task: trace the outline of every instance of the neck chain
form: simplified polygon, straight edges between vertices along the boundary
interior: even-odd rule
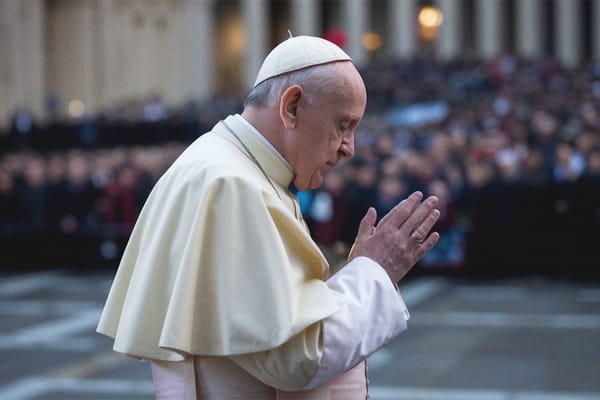
[[[253,154],[250,150],[237,134],[233,131],[225,121],[221,121],[226,128],[237,140],[243,147],[254,163],[255,163],[274,190],[278,197],[282,200],[281,196],[273,183],[266,172]]]

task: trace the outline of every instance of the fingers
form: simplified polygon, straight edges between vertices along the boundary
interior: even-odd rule
[[[439,217],[440,213],[435,207],[439,200],[434,196],[430,196],[422,203],[419,206],[408,218],[400,228],[401,233],[407,236],[409,235],[418,243],[422,243]]]
[[[415,240],[419,244],[423,242],[427,236],[429,232],[439,218],[440,214],[439,210],[433,209],[420,224],[414,230],[411,235],[411,238]]]
[[[368,211],[362,219],[360,223],[357,235],[357,240],[364,239],[372,235],[374,230],[374,226],[377,218],[376,211],[373,207],[369,207]]]
[[[370,207],[365,215],[362,219],[360,223],[355,241],[349,253],[348,260],[350,261],[356,257],[356,256],[361,255],[364,249],[364,245],[370,237],[374,234],[375,230],[375,224],[377,216],[376,211],[373,207]]]
[[[439,240],[440,237],[438,232],[433,232],[421,243],[417,246],[414,251],[415,255],[418,259],[422,258],[428,251],[432,249]]]
[[[382,218],[378,225],[379,226],[391,225],[392,227],[399,228],[403,235],[410,236],[419,243],[423,241],[439,217],[439,211],[434,209],[438,202],[437,197],[433,196],[428,197],[423,203],[419,204],[423,196],[422,192],[416,191],[407,198],[403,200]]]
[[[371,207],[361,221],[355,241],[350,251],[348,259],[351,260],[361,255],[369,257],[381,265],[395,283],[399,280],[440,240],[437,232],[429,233],[439,218],[440,212],[435,208],[439,202],[436,196],[430,196],[421,203],[424,195],[418,191],[413,193],[397,205],[380,220],[375,231],[375,225],[377,218],[375,209]]]
[[[384,226],[389,224],[396,228],[400,227],[414,211],[417,207],[423,196],[422,192],[416,191],[411,194],[410,196],[403,200],[398,204],[383,217],[377,226]]]

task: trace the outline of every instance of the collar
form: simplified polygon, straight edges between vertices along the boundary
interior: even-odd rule
[[[239,114],[229,116],[225,119],[225,123],[238,135],[254,156],[271,179],[278,185],[286,189],[290,186],[295,176],[295,173],[289,164],[283,157],[268,141],[263,135]],[[243,148],[230,133],[224,133],[224,136],[245,152]],[[226,126],[221,126],[226,131]]]
[[[264,136],[262,133],[246,120],[239,114],[235,114],[235,117],[244,122],[253,134],[254,134],[267,146],[285,163],[289,170],[293,172],[293,168],[291,166],[287,161]]]

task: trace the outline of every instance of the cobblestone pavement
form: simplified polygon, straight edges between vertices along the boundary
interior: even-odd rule
[[[417,277],[401,283],[401,290],[411,313],[408,330],[369,359],[371,400],[600,400],[600,284],[533,278],[475,281],[437,277]],[[0,400],[103,400],[107,399],[138,400],[154,398],[149,365],[112,353],[110,340],[94,332],[114,271],[96,271],[75,274],[64,269],[0,275]]]

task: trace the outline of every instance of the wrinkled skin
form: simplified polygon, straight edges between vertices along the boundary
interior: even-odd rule
[[[349,256],[349,261],[359,256],[367,256],[380,264],[388,274],[392,282],[398,282],[439,240],[439,234],[435,232],[428,234],[439,217],[440,213],[435,207],[438,201],[435,196],[431,196],[421,202],[423,196],[421,192],[415,192],[398,204],[375,225],[377,216],[374,209],[370,208],[362,220],[358,232],[355,242]]]

